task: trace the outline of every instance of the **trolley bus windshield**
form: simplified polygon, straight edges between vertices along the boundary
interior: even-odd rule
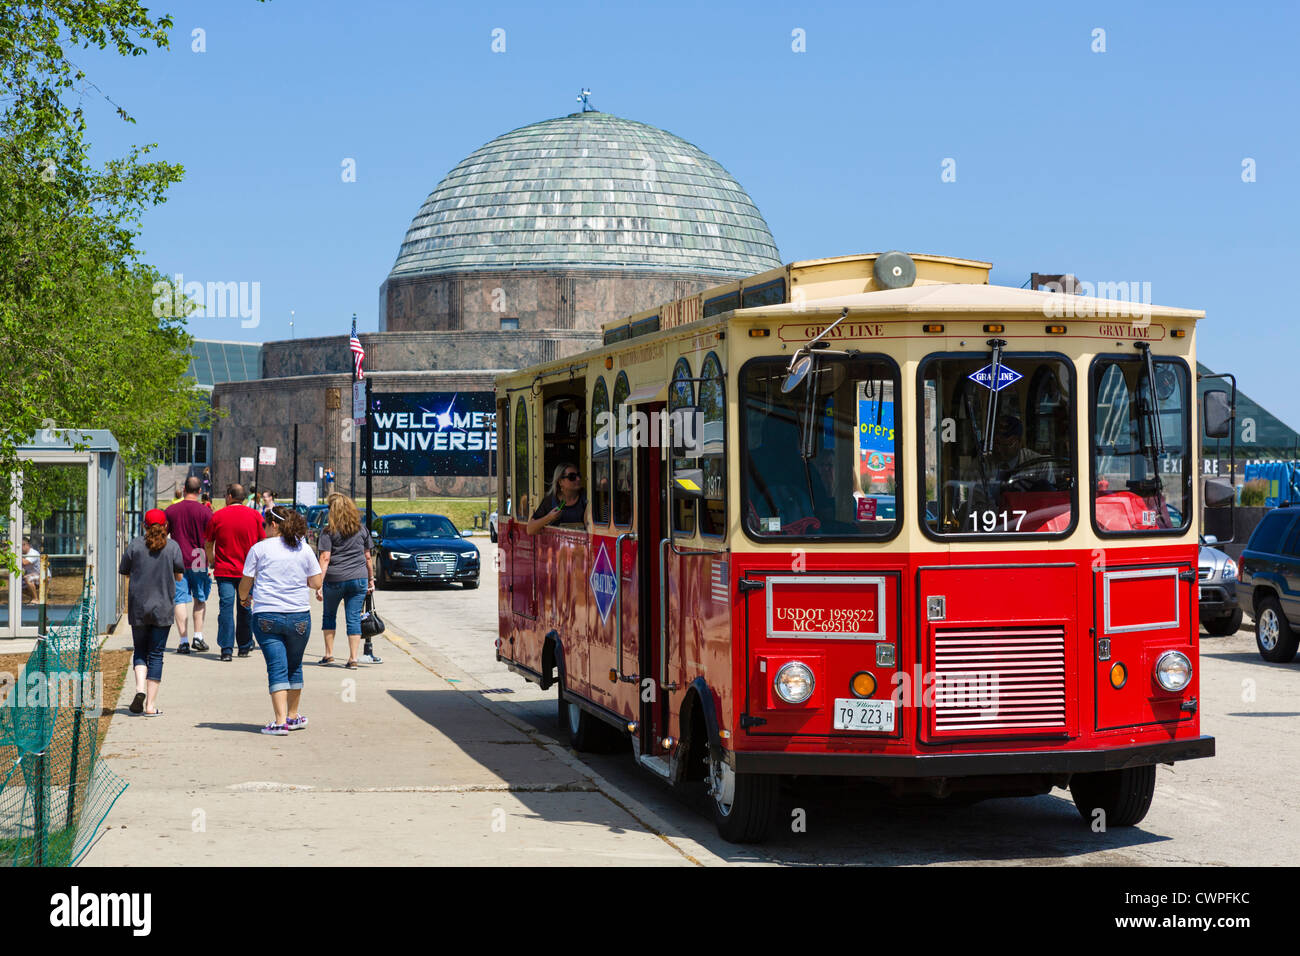
[[[1073,366],[1061,356],[1003,352],[992,358],[989,353],[936,356],[923,363],[921,375],[923,399],[922,469],[927,504],[925,527],[935,535],[974,535],[1065,534],[1073,527],[1075,515],[1075,450]]]
[[[879,357],[819,356],[815,367],[797,387],[784,394],[781,387],[787,371],[787,359],[757,359],[746,364],[740,373],[744,528],[751,537],[782,536],[821,538],[883,537],[892,535],[898,526],[895,460],[898,439],[895,424],[895,396],[898,392],[898,370],[890,360]]]

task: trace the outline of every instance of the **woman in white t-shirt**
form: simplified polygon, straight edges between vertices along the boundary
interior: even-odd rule
[[[321,587],[323,575],[315,554],[305,542],[307,528],[304,517],[294,509],[276,505],[268,511],[269,537],[253,545],[247,555],[239,588],[240,602],[247,607],[251,605],[251,629],[263,652],[274,713],[274,721],[261,729],[263,734],[282,736],[307,726],[308,719],[298,711],[303,683],[302,660],[310,635],[310,592]]]

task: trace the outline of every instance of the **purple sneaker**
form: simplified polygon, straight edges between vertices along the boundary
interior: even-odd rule
[[[304,729],[308,726],[308,718],[304,715],[300,715],[296,718],[291,718],[287,719],[285,726],[289,731],[294,731]]]
[[[266,735],[283,736],[288,736],[289,730],[285,724],[276,724],[272,723],[265,726],[261,729],[261,733]]]

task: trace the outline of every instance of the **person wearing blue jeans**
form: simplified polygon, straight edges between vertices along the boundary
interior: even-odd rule
[[[248,609],[238,602],[239,578],[217,577],[216,582],[219,594],[218,640],[219,648],[224,659],[233,652],[237,640],[240,657],[246,657],[250,653],[253,645]]]
[[[340,601],[344,606],[345,624],[350,653],[347,667],[356,669],[361,637],[361,616],[366,596],[369,590],[369,581],[366,577],[339,581],[325,580],[321,591],[323,601],[322,630],[325,641],[327,658],[331,660],[333,641],[337,626],[337,611]]]
[[[274,714],[274,721],[261,729],[264,735],[286,736],[290,731],[305,729],[309,720],[298,711],[303,685],[302,660],[310,635],[309,592],[322,586],[323,574],[314,552],[305,544],[306,522],[300,513],[286,506],[272,506],[266,515],[275,533],[253,545],[247,554],[239,587],[240,603],[251,608],[252,631],[263,651]]]
[[[296,729],[289,721],[306,723],[299,713],[299,703],[303,686],[302,660],[310,637],[310,613],[305,612],[265,612],[252,614],[253,633],[262,650],[267,669],[269,689],[276,717],[275,723],[288,729]]]

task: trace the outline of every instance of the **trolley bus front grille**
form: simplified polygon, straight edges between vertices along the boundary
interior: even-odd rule
[[[1063,627],[1027,629],[938,629],[935,633],[934,657],[936,676],[934,687],[933,729],[936,734],[987,733],[991,731],[1058,731],[1066,728],[1065,635]]]

